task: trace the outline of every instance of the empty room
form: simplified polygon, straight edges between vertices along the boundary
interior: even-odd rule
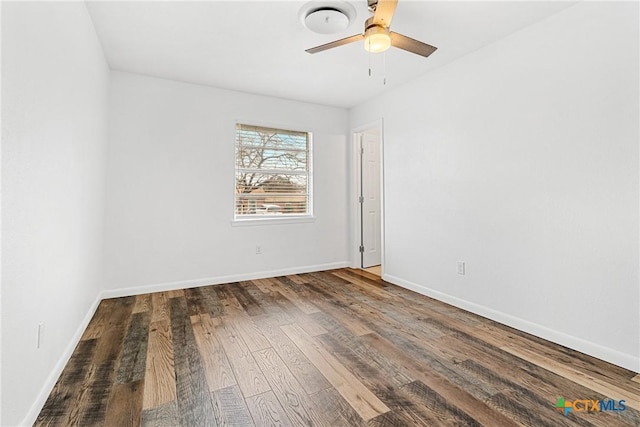
[[[636,1],[438,1],[401,0],[154,1],[1,1],[1,159],[0,426],[490,426],[640,426],[640,4]]]

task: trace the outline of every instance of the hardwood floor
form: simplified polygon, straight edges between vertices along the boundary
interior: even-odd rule
[[[374,275],[379,277],[382,276],[381,265],[376,265],[378,266],[374,266],[366,268],[364,270]]]
[[[343,269],[332,271],[289,276],[112,299],[102,302],[37,419],[36,426],[102,425],[107,426],[408,426],[640,426],[640,378],[637,374],[395,286],[366,271]],[[584,411],[583,398],[590,401],[612,399],[603,409],[622,409],[618,401],[625,400],[626,410]],[[575,405],[566,415],[555,407],[560,397]]]

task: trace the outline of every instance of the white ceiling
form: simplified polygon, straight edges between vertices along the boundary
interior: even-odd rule
[[[326,35],[312,33],[303,26],[299,14],[306,2],[296,1],[88,1],[87,6],[110,67],[117,70],[247,92],[341,107],[352,107],[384,91],[397,86],[574,4],[566,1],[430,1],[400,0],[391,27],[395,31],[438,47],[435,53],[426,59],[392,47],[386,54],[369,55],[359,42],[312,55],[304,51],[308,48],[362,32],[364,20],[370,16],[364,0],[350,1],[358,14],[347,29],[339,33]],[[386,86],[382,80],[384,55],[386,64]],[[370,78],[368,72],[370,60],[374,76]],[[313,1],[323,5],[322,0]]]

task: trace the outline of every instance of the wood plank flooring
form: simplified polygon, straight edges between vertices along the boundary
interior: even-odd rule
[[[529,335],[382,281],[379,277],[366,271],[344,269],[103,300],[37,419],[36,426],[370,426],[640,426],[640,378],[638,374]],[[626,410],[584,411],[579,404],[565,415],[555,407],[560,397],[568,401],[606,399],[625,400]]]
[[[382,276],[381,265],[376,265],[378,266],[374,266],[367,268],[364,269],[364,270],[377,276]]]

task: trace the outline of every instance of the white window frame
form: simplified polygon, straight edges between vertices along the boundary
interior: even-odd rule
[[[313,214],[314,199],[313,182],[313,133],[308,130],[300,130],[295,127],[260,123],[259,122],[242,120],[235,123],[234,130],[234,174],[233,215],[232,226],[250,226],[270,224],[282,224],[305,223],[314,222],[315,218]],[[268,215],[269,214],[238,215],[236,212],[236,176],[238,169],[236,155],[238,141],[237,137],[238,131],[240,125],[268,129],[273,131],[292,132],[299,132],[307,134],[307,167],[306,171],[307,181],[307,212],[304,214],[283,214],[283,213]]]

